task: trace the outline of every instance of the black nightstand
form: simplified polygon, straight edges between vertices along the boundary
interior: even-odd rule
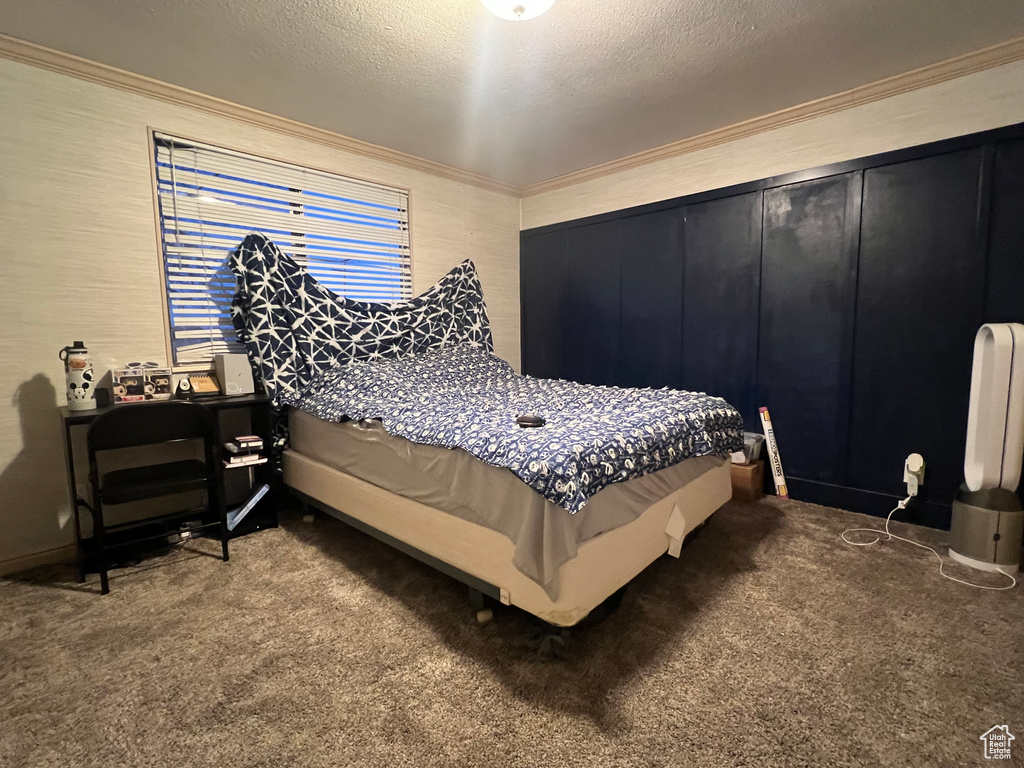
[[[224,469],[224,490],[229,508],[243,503],[248,493],[237,494],[241,498],[232,498],[229,486],[237,486],[239,477],[249,476],[251,491],[266,482],[271,488],[230,534],[233,538],[278,525],[278,512],[283,487],[271,461],[248,468]],[[100,415],[114,409],[130,409],[136,406],[130,403],[103,407],[88,411],[70,411],[66,406],[59,409],[62,420],[70,499],[74,513],[74,522],[78,560],[79,580],[84,581],[87,553],[92,545],[91,539],[83,539],[80,511],[83,506],[89,508],[86,501],[78,495],[75,468],[75,451],[72,437],[75,427],[86,427]],[[247,432],[262,437],[264,444],[263,453],[269,455],[273,441],[274,417],[269,398],[264,394],[236,396],[211,396],[194,399],[217,413],[221,432],[218,438],[220,442],[233,438],[238,432],[224,433],[224,422],[240,409],[248,410]]]

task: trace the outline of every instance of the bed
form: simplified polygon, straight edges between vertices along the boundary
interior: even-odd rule
[[[277,406],[288,413],[288,431],[277,440],[284,481],[302,500],[464,581],[476,592],[519,607],[555,626],[574,626],[665,552],[678,556],[684,539],[731,497],[728,454],[742,444],[742,419],[725,401],[701,393],[597,387],[521,376],[493,354],[482,292],[472,263],[467,261],[418,298],[385,306],[342,299],[318,285],[262,235],[250,235],[230,257],[239,282],[232,316],[253,366]],[[520,428],[516,416],[536,412],[548,419],[542,428]]]

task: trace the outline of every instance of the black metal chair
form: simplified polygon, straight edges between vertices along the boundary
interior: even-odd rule
[[[93,503],[94,534],[102,594],[108,594],[108,552],[122,545],[109,546],[106,541],[107,535],[134,527],[162,523],[174,523],[198,512],[193,510],[149,517],[110,527],[104,524],[103,506],[148,499],[189,491],[206,491],[208,505],[202,512],[216,512],[218,520],[173,530],[194,532],[219,525],[223,560],[228,561],[228,527],[222,488],[223,467],[220,452],[217,418],[214,412],[198,403],[183,401],[168,401],[118,406],[96,418],[89,427],[87,440]],[[204,462],[194,459],[121,469],[99,474],[96,453],[112,450],[201,438],[204,445]],[[132,539],[130,543],[166,538],[168,531],[158,535]]]

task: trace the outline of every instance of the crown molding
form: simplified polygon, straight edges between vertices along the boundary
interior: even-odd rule
[[[517,197],[518,188],[481,175],[394,150],[194,91],[5,35],[0,34],[0,58],[27,64],[87,81],[189,108],[337,149],[409,168],[436,176]]]
[[[1024,36],[865,85],[658,147],[520,188],[521,197],[532,196],[606,176],[779,128],[834,113],[992,68],[1024,59]]]

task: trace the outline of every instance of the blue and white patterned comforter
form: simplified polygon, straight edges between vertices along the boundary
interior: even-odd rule
[[[480,348],[460,346],[425,351],[412,357],[374,361],[355,361],[319,373],[294,401],[294,405],[328,421],[379,419],[388,432],[422,444],[462,449],[488,464],[507,468],[544,497],[572,513],[580,511],[591,497],[608,485],[649,474],[695,456],[727,454],[742,447],[742,419],[737,410],[720,398],[684,391],[602,387],[517,375],[507,363]],[[547,419],[541,428],[520,428],[515,417],[533,413]]]

